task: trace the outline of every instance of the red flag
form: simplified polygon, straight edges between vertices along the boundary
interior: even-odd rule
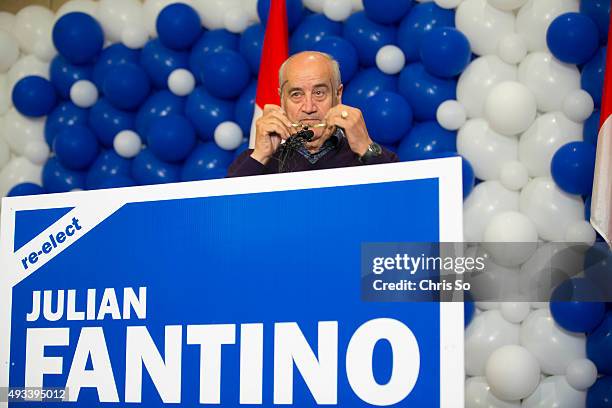
[[[254,148],[255,138],[255,122],[263,114],[263,107],[267,104],[273,104],[280,105],[280,97],[278,93],[279,83],[279,70],[281,65],[288,57],[288,26],[285,0],[271,0],[270,5],[263,46],[259,72],[255,104],[249,143],[250,148]]]
[[[608,47],[606,58],[606,65],[600,117],[600,128],[598,136],[596,164],[591,206],[591,218],[590,222],[595,229],[606,241],[612,247],[612,230],[612,51]],[[608,33],[608,45],[612,45],[612,18],[610,21],[610,29]]]

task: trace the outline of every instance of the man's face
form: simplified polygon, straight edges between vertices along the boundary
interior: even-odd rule
[[[302,56],[298,56],[291,60],[285,68],[285,81],[281,89],[281,104],[291,122],[311,126],[323,122],[326,114],[332,107],[338,103],[341,92],[341,87],[338,91],[334,90],[331,64],[328,60],[320,56],[309,54]],[[325,128],[313,128],[314,136],[311,143],[315,142],[325,134]]]

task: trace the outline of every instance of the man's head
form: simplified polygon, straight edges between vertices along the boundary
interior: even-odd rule
[[[312,125],[323,122],[326,113],[334,106],[341,102],[342,87],[338,63],[327,54],[311,51],[306,51],[294,55],[287,59],[280,68],[279,77],[279,91],[281,99],[281,105],[290,121],[295,123],[299,122],[305,125]],[[324,129],[316,127],[313,142],[314,142],[324,134]]]

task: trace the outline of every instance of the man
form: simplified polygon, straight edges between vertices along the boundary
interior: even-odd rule
[[[338,63],[325,53],[307,51],[291,56],[282,64],[279,74],[279,91],[282,105],[265,105],[262,117],[256,121],[256,137],[254,149],[249,149],[238,156],[227,172],[229,177],[268,174],[290,171],[299,171],[395,162],[399,160],[396,155],[375,143],[369,135],[360,109],[342,105],[341,100],[343,88]],[[281,148],[282,142],[306,127],[313,132],[312,139],[290,153]]]

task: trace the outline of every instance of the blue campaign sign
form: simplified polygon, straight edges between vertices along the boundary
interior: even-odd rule
[[[301,407],[327,405],[349,407],[392,406],[460,407],[463,403],[463,311],[461,303],[366,302],[361,299],[361,245],[370,242],[432,242],[461,240],[461,159],[449,159],[178,184],[4,199],[2,212],[0,310],[0,386],[33,390],[31,395],[13,394],[13,399],[27,399],[1,406],[42,406],[140,406],[144,407],[218,405],[225,407],[287,405]],[[64,402],[52,401],[46,391],[65,392]]]

